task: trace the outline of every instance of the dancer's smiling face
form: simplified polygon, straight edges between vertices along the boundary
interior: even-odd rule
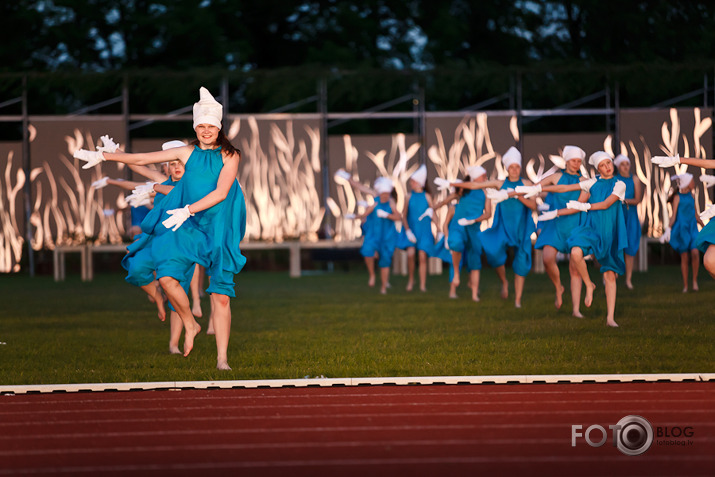
[[[216,146],[216,144],[219,132],[219,128],[217,126],[209,124],[199,124],[195,129],[198,141],[203,148],[211,148]]]

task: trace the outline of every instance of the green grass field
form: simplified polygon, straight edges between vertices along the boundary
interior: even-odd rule
[[[0,385],[301,378],[306,376],[363,377],[607,373],[711,373],[715,371],[713,345],[715,334],[715,282],[702,272],[699,293],[682,294],[679,267],[658,266],[634,275],[635,290],[626,290],[620,278],[616,316],[620,329],[605,327],[605,301],[602,285],[597,289],[592,309],[581,308],[587,318],[581,320],[570,317],[570,298],[566,294],[562,311],[554,310],[552,286],[546,275],[530,274],[527,278],[522,310],[514,308],[512,299],[499,299],[499,285],[493,270],[486,268],[482,272],[481,303],[472,303],[463,284],[459,300],[448,300],[447,275],[429,277],[427,293],[403,291],[407,278],[393,275],[391,292],[385,297],[366,286],[367,274],[361,271],[327,273],[292,279],[284,272],[244,272],[237,277],[237,298],[232,301],[233,322],[229,358],[233,371],[215,371],[216,352],[213,337],[201,333],[189,358],[168,354],[168,324],[157,320],[154,307],[140,290],[125,283],[120,273],[97,273],[93,282],[82,283],[75,274],[59,284],[47,276],[0,275],[0,353]],[[567,271],[562,268],[562,280],[567,283]],[[208,316],[208,298],[202,304]],[[206,316],[198,321],[206,328]]]

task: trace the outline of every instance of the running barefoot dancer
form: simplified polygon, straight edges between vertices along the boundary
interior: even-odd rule
[[[631,169],[631,162],[629,158],[622,154],[618,154],[614,160],[614,165],[617,170],[616,178],[626,184],[626,198],[623,202],[624,214],[628,239],[628,246],[625,251],[625,281],[627,289],[633,289],[632,279],[632,275],[634,267],[635,257],[639,249],[641,236],[641,224],[638,217],[637,206],[642,200],[643,196],[643,188],[641,182],[633,176]]]
[[[235,296],[233,276],[242,269],[247,259],[240,253],[239,244],[245,232],[245,201],[239,184],[236,178],[241,154],[228,140],[221,128],[222,107],[205,88],[200,88],[200,101],[193,105],[194,127],[197,139],[190,145],[156,152],[131,154],[118,152],[107,153],[79,150],[74,156],[87,162],[85,169],[105,160],[141,165],[179,160],[186,166],[185,176],[169,193],[159,206],[153,209],[142,224],[143,231],[150,237],[141,247],[150,247],[160,284],[182,320],[184,331],[184,356],[188,356],[193,347],[194,339],[201,329],[192,314],[187,294],[179,283],[197,263],[205,267],[211,279],[207,292],[210,293],[217,349],[217,369],[230,370],[227,354],[231,322],[230,298]]]
[[[426,186],[427,170],[426,165],[421,165],[413,175],[409,178],[408,183],[411,193],[402,213],[402,220],[403,228],[398,239],[397,248],[406,250],[408,259],[408,282],[406,286],[406,291],[412,291],[413,287],[417,255],[417,263],[420,291],[426,292],[427,264],[428,257],[433,253],[435,240],[432,232],[431,219],[433,215],[432,202],[432,196]]]
[[[393,256],[395,249],[398,235],[394,222],[403,220],[401,214],[397,212],[395,203],[391,196],[393,189],[392,180],[388,177],[381,177],[375,180],[376,202],[366,210],[360,218],[370,222],[369,230],[365,236],[360,251],[365,260],[370,276],[369,286],[374,286],[375,268],[375,260],[377,256],[380,273],[381,285],[380,294],[386,294],[389,286],[389,274]]]
[[[555,288],[555,308],[560,309],[563,302],[563,294],[565,289],[561,282],[560,273],[557,261],[557,253],[567,255],[571,252],[566,241],[574,228],[579,224],[581,217],[575,214],[558,217],[553,220],[540,223],[541,231],[537,238],[534,248],[543,250],[542,256],[545,269]],[[563,172],[558,172],[548,176],[538,183],[542,187],[556,185],[569,185],[578,184],[582,178],[580,170],[586,154],[580,147],[568,145],[564,147],[562,154],[565,168]],[[569,261],[570,283],[570,288],[572,300],[572,314],[576,317],[582,317],[580,310],[580,299],[582,284],[582,280],[578,272],[573,266],[573,262]],[[553,192],[549,193],[544,202],[549,205],[549,210],[566,208],[566,204],[571,200],[578,200],[581,190],[577,189],[572,191],[559,193]]]
[[[696,238],[695,244],[699,251],[703,253],[703,265],[710,275],[715,279],[715,220],[710,220],[715,214],[715,204],[712,204],[700,214],[701,221],[709,220],[709,222],[701,229]],[[651,162],[662,168],[672,167],[682,164],[708,169],[715,168],[715,160],[711,159],[683,158],[676,156],[655,156],[651,158]],[[708,186],[712,185],[715,180],[712,176],[702,175],[701,180],[709,182]]]
[[[696,212],[695,199],[692,192],[695,187],[692,174],[685,173],[671,177],[672,182],[678,186],[673,189],[668,201],[672,203],[672,213],[669,223],[673,224],[664,233],[663,241],[668,241],[675,251],[681,256],[681,272],[683,283],[682,293],[688,292],[688,285],[689,263],[692,263],[692,290],[699,291],[697,280],[699,265],[699,251],[696,245],[696,239],[698,235],[698,224],[703,225],[702,221]]]
[[[440,207],[446,203],[450,203],[454,198],[459,198],[456,206],[450,208],[445,221],[446,234],[445,238],[452,257],[452,268],[449,298],[457,298],[457,289],[460,284],[460,267],[462,263],[469,271],[469,283],[472,293],[472,300],[476,302],[480,301],[479,294],[480,272],[482,266],[481,257],[483,250],[481,239],[481,223],[491,217],[491,202],[486,200],[485,192],[480,189],[470,189],[465,186],[460,188],[460,192],[450,195],[436,207]],[[464,182],[451,184],[480,183],[485,183],[487,171],[481,166],[474,165],[467,168],[467,175]],[[449,185],[443,181],[439,181],[445,188]]]
[[[610,155],[602,151],[598,151],[590,156],[589,163],[599,171],[600,177],[596,180],[583,181],[578,184],[546,186],[542,189],[547,192],[564,192],[581,189],[581,193],[578,201],[570,201],[565,208],[546,212],[539,217],[540,221],[550,220],[557,217],[587,211],[586,217],[582,224],[574,228],[567,241],[571,251],[571,259],[586,285],[585,306],[590,307],[593,301],[593,292],[597,286],[590,279],[585,259],[586,255],[592,255],[598,262],[604,278],[607,308],[607,326],[618,327],[614,319],[616,300],[616,277],[625,272],[624,253],[627,243],[626,227],[622,205],[618,202],[625,199],[625,185],[614,176],[615,169]]]
[[[531,182],[520,177],[522,160],[521,153],[512,146],[502,157],[502,163],[508,174],[505,180],[493,180],[480,183],[451,183],[452,186],[473,189],[485,189],[494,188],[498,191],[486,191],[486,197],[500,202],[495,206],[493,225],[481,234],[480,238],[488,262],[495,270],[502,284],[501,297],[505,300],[508,296],[508,285],[505,266],[508,248],[513,248],[515,252],[512,267],[514,271],[515,307],[521,309],[525,278],[531,269],[532,257],[531,235],[536,231],[531,212],[537,208],[536,200],[515,194],[516,187],[532,186]]]

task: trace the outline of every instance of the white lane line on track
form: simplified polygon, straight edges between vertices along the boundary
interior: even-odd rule
[[[604,462],[625,462],[620,455],[618,459],[606,459],[602,456],[593,457],[573,456],[566,457],[560,456],[525,457],[520,456],[504,457],[496,457],[408,458],[356,459],[336,459],[316,460],[312,459],[283,461],[250,461],[214,462],[183,464],[163,464],[88,466],[79,466],[12,469],[0,469],[0,475],[17,475],[75,473],[84,473],[99,474],[107,472],[146,472],[164,470],[174,471],[197,470],[263,468],[331,467],[368,467],[398,465],[413,465],[417,466],[430,465],[502,464],[506,465],[513,464],[604,464]],[[692,464],[715,462],[715,458],[703,456],[656,456],[650,455],[649,463],[665,463],[680,462]],[[712,476],[710,470],[701,474],[690,474],[689,477]],[[645,475],[654,476],[652,469]]]

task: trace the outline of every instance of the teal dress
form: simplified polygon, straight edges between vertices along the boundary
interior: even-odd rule
[[[606,210],[588,211],[582,224],[575,228],[568,239],[569,248],[578,247],[582,249],[584,256],[592,254],[601,266],[600,272],[612,271],[620,275],[625,273],[624,251],[628,244],[624,214],[622,205],[617,201]],[[591,188],[589,202],[593,204],[603,201],[611,195],[618,178],[614,177],[610,179],[598,179]]]
[[[696,241],[698,234],[696,215],[695,200],[693,195],[689,192],[685,193],[679,193],[679,199],[678,208],[675,221],[671,228],[670,244],[676,252],[680,254],[688,252],[697,248]]]
[[[423,251],[429,255],[432,255],[434,248],[434,238],[432,233],[431,218],[426,216],[421,221],[419,218],[429,207],[425,191],[421,192],[412,192],[409,199],[407,213],[407,224],[417,239],[416,243],[411,242],[407,237],[405,227],[400,234],[397,243],[397,248],[404,249],[415,247],[418,251]]]
[[[223,167],[223,160],[220,148],[205,151],[196,146],[186,163],[184,176],[169,194],[150,212],[142,223],[142,230],[151,237],[148,243],[156,268],[157,278],[169,276],[181,281],[197,263],[204,266],[211,282],[206,292],[235,297],[234,275],[240,272],[247,260],[241,253],[239,245],[245,233],[246,221],[246,206],[244,196],[238,181],[234,181],[225,199],[217,204],[190,217],[174,233],[161,223],[169,217],[166,212],[198,201],[216,188],[219,175]]]
[[[465,190],[462,196],[457,203],[454,214],[450,222],[448,230],[449,232],[447,242],[450,250],[462,253],[462,264],[469,270],[481,270],[482,265],[481,258],[483,251],[482,243],[480,238],[481,232],[481,221],[467,226],[458,225],[458,221],[463,218],[470,219],[475,219],[483,215],[486,197],[483,190]]]
[[[360,252],[363,257],[374,257],[377,253],[379,256],[378,267],[383,268],[390,267],[397,242],[398,236],[394,221],[390,219],[381,218],[377,216],[377,210],[383,210],[392,214],[389,198],[386,202],[381,202],[378,196],[377,201],[374,208],[367,218],[368,225]]]
[[[535,226],[532,216],[532,210],[524,205],[516,198],[511,198],[497,204],[492,227],[482,233],[482,243],[488,263],[495,268],[504,265],[507,259],[507,248],[514,248],[515,252],[512,266],[516,275],[525,276],[530,272],[532,261],[532,249],[531,236],[535,231]],[[512,189],[524,183],[520,179],[513,182],[508,180],[504,180],[501,190]]]
[[[568,247],[567,240],[573,229],[578,226],[581,220],[581,214],[574,214],[559,217],[539,224],[541,231],[535,243],[535,249],[542,249],[547,245],[552,247],[564,254],[570,253],[570,248]],[[566,204],[572,200],[578,200],[581,190],[560,193],[548,193],[546,202],[550,207],[551,211],[566,208]],[[580,181],[580,175],[576,174],[569,174],[564,172],[557,183],[557,185],[567,185],[578,184]]]
[[[638,217],[637,205],[630,205],[623,203],[624,215],[628,240],[628,245],[625,250],[625,255],[634,256],[637,254],[640,245],[641,233],[641,224]],[[625,199],[631,199],[635,198],[635,188],[633,176],[625,177],[617,175],[616,178],[626,184],[626,188]]]

